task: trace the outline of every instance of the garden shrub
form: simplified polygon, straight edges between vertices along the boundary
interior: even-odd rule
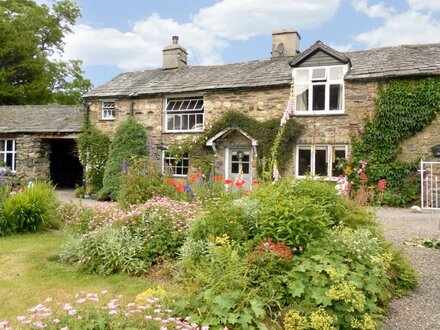
[[[180,250],[179,279],[187,291],[172,309],[187,313],[203,324],[210,325],[215,329],[230,328],[276,328],[281,322],[286,329],[376,329],[378,317],[384,313],[384,309],[393,295],[400,294],[416,285],[415,273],[379,234],[376,223],[371,215],[358,206],[338,195],[334,186],[325,182],[306,180],[298,181],[283,179],[276,183],[258,188],[249,196],[235,203],[219,203],[192,224],[189,237]]]
[[[161,165],[159,161],[146,157],[136,157],[132,159],[131,163],[126,172],[121,174],[120,179],[121,184],[118,193],[118,201],[122,206],[127,207],[130,205],[141,204],[155,196],[167,195],[167,191],[174,188],[164,184],[164,178],[162,174]]]
[[[103,187],[99,193],[100,199],[110,198],[116,200],[120,185],[120,177],[122,172],[126,170],[125,166],[130,166],[132,157],[139,156],[144,156],[148,155],[147,136],[146,130],[141,124],[137,122],[131,116],[116,129],[115,135],[110,148],[109,157],[106,163],[103,180]]]
[[[102,188],[105,165],[107,161],[109,152],[110,142],[109,138],[103,133],[97,129],[90,123],[87,122],[83,127],[82,131],[78,138],[78,152],[80,161],[83,166],[85,175],[84,182],[88,193],[97,193]]]
[[[40,182],[36,182],[32,187],[26,188],[9,195],[3,203],[2,210],[3,214],[0,225],[0,235],[4,235],[27,232],[33,232],[51,227],[57,227],[57,222],[55,218],[56,210],[58,203],[54,188],[50,183]]]
[[[196,213],[197,204],[173,201],[165,198],[156,198],[138,207],[125,211],[114,207],[106,207],[93,209],[81,207],[70,207],[64,209],[64,214],[71,218],[70,222],[66,224],[67,228],[74,233],[62,248],[60,259],[65,262],[81,264],[85,271],[102,274],[109,274],[119,272],[126,272],[132,274],[137,274],[146,272],[150,266],[158,263],[167,258],[175,258],[186,237],[188,228],[188,222]],[[83,220],[90,219],[87,223]]]

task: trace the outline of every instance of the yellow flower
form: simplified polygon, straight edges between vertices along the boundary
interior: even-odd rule
[[[337,318],[329,315],[322,306],[316,310],[311,313],[310,318],[311,324],[311,328],[317,330],[336,330],[336,327],[334,325],[337,320]]]
[[[150,288],[138,295],[136,297],[135,302],[139,304],[143,304],[145,303],[147,298],[157,298],[161,299],[165,297],[167,293],[160,284],[155,288]]]
[[[284,321],[284,329],[287,330],[294,330],[307,329],[308,327],[308,322],[306,317],[301,315],[300,312],[294,309],[290,309],[285,316]]]

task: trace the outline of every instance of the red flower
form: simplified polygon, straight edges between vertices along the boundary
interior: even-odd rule
[[[222,181],[223,179],[223,177],[221,176],[213,176],[213,181]]]
[[[260,182],[260,180],[259,179],[255,179],[252,181],[252,185],[254,186],[259,184]]]
[[[184,184],[181,182],[177,182],[175,185],[176,189],[180,192],[182,193],[184,190]]]
[[[245,183],[247,181],[244,180],[243,180],[236,182],[235,186],[236,185],[238,187],[242,187]]]
[[[232,179],[228,179],[223,182],[226,184],[232,184],[234,181]]]
[[[191,180],[194,181],[200,178],[201,174],[202,173],[197,172],[199,173],[195,173],[195,174],[191,176]]]
[[[380,179],[378,182],[378,190],[381,191],[385,191],[387,188],[387,183],[385,179]]]
[[[173,179],[167,179],[166,182],[168,184],[176,184],[176,181]]]

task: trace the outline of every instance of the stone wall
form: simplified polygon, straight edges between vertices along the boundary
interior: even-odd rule
[[[440,157],[435,157],[433,156],[431,148],[436,145],[440,145],[440,112],[433,122],[422,130],[422,131],[407,139],[401,143],[401,152],[399,155],[399,160],[410,161],[415,161],[421,157],[425,160],[430,161],[440,161]]]
[[[18,184],[24,181],[46,180],[50,178],[50,141],[37,138],[30,134],[11,134],[6,136],[2,135],[1,138],[11,139],[15,139],[16,143],[16,172],[11,174],[8,179],[9,182],[13,184]]]

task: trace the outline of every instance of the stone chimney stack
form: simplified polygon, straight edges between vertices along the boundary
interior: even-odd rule
[[[171,69],[175,69],[187,66],[187,58],[188,54],[185,48],[179,45],[178,42],[179,36],[172,36],[172,44],[164,47],[163,52],[163,70]]]
[[[283,30],[272,33],[273,38],[272,39],[272,58],[290,56],[294,56],[300,53],[299,47],[300,45],[300,36],[298,32],[294,30]]]

